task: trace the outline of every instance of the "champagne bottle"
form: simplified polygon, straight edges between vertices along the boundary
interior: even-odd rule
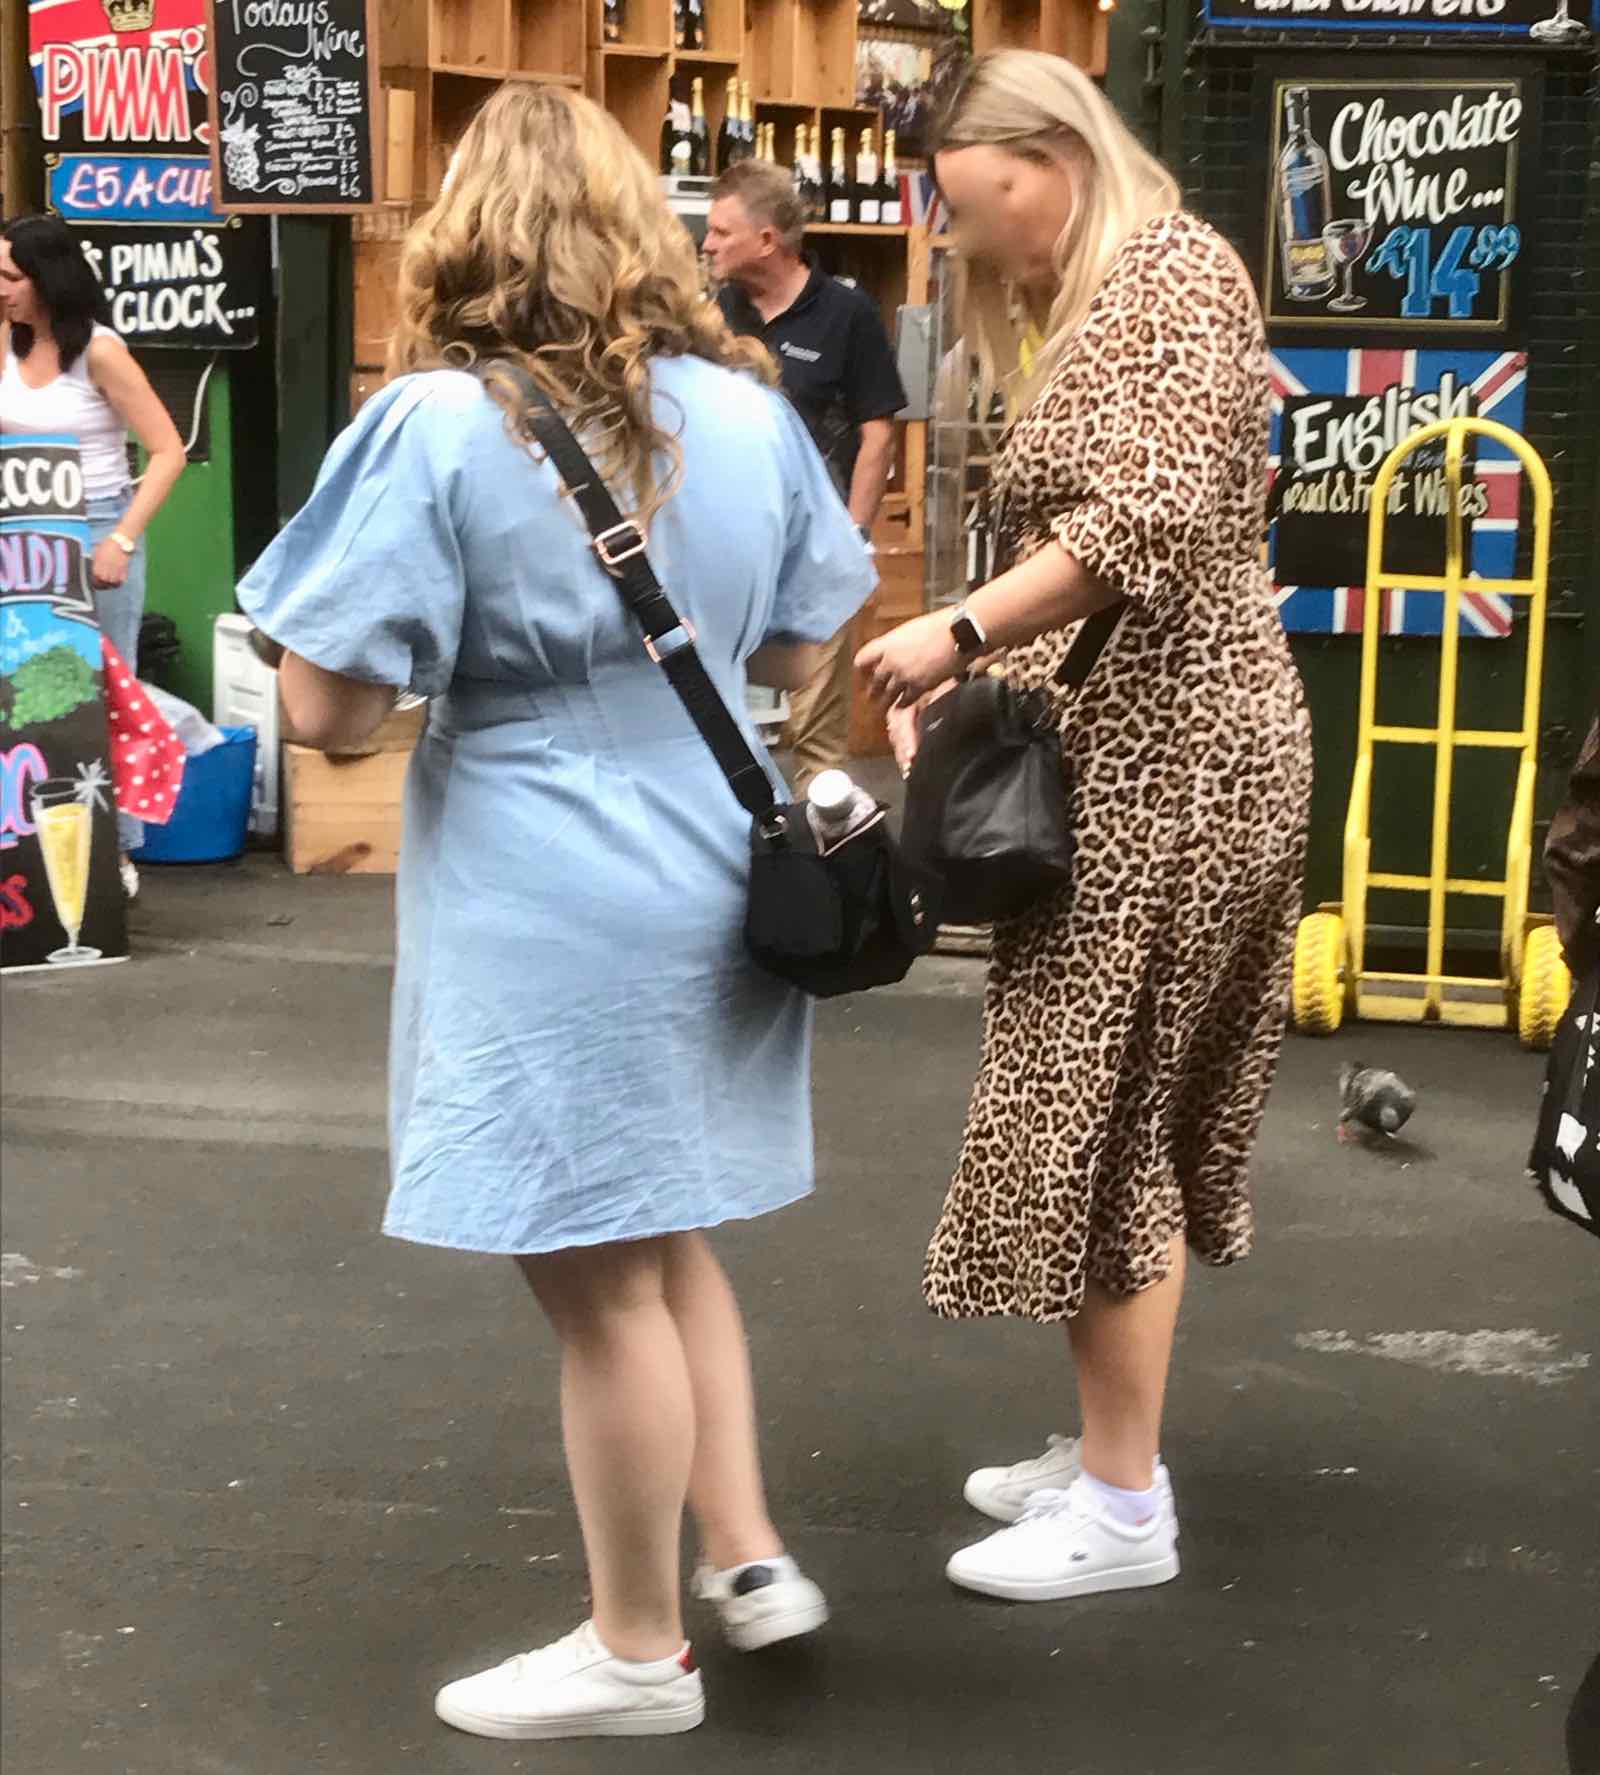
[[[674,0],[673,9],[673,22],[674,44],[677,49],[682,50],[688,47],[686,42],[687,22],[687,0]]]
[[[621,43],[625,20],[625,0],[604,0],[604,40],[608,43]]]
[[[871,126],[862,130],[856,166],[855,203],[855,220],[862,224],[876,226],[881,220],[881,195],[879,167]]]
[[[667,110],[662,129],[662,171],[674,177],[687,177],[691,169],[692,150],[689,115],[682,101],[669,99]]]
[[[755,151],[755,128],[753,118],[753,107],[748,79],[739,81],[738,135],[737,158],[741,161],[752,159]]]
[[[885,132],[882,203],[880,219],[885,226],[903,226],[903,211],[896,159],[896,132],[891,129]]]
[[[724,116],[718,132],[716,144],[716,171],[721,174],[737,162],[740,134],[738,76],[730,76],[727,81]]]
[[[805,165],[806,151],[806,126],[802,123],[795,125],[792,156],[792,174],[796,195],[804,214],[806,203]]]
[[[705,47],[705,22],[703,0],[679,0],[682,13],[682,36],[677,46],[689,52],[703,51]]]
[[[703,178],[710,176],[711,158],[711,144],[704,106],[704,82],[700,76],[692,81],[691,91],[690,164],[689,171],[691,176]]]
[[[809,185],[809,202],[807,219],[812,222],[825,222],[827,215],[827,203],[822,155],[823,148],[821,124],[813,125],[808,138],[809,146],[807,169]]]
[[[828,192],[828,220],[834,224],[847,224],[852,221],[852,206],[845,129],[837,126],[832,133],[832,160]]]

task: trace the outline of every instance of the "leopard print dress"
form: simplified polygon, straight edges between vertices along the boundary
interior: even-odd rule
[[[1052,681],[1074,631],[1055,632],[1008,656],[1007,675],[1020,687],[1047,686],[1058,701],[1079,845],[1074,890],[996,928],[987,990],[982,1055],[957,1172],[928,1254],[925,1296],[946,1317],[1009,1315],[1056,1323],[1079,1311],[1088,1279],[1124,1296],[1163,1279],[1177,1234],[1207,1264],[1226,1265],[1248,1254],[1253,1230],[1246,1172],[1278,1056],[1301,883],[1311,772],[1310,721],[1263,563],[1269,398],[1266,347],[1256,296],[1237,258],[1209,226],[1180,211],[1143,225],[1121,249],[1064,361],[1004,440],[994,474],[1002,508],[1001,560],[1021,558],[1052,538],[1128,600],[1118,626],[1082,691],[1057,692]]]

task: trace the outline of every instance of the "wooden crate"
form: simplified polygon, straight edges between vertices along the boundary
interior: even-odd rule
[[[339,759],[305,747],[286,745],[285,856],[294,873],[395,873],[401,840],[403,787],[410,750],[384,750],[367,756]]]

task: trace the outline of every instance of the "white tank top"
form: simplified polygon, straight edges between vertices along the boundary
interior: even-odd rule
[[[40,388],[31,388],[23,381],[20,362],[8,346],[0,376],[0,422],[6,432],[22,431],[47,434],[70,434],[78,437],[86,498],[90,501],[116,497],[128,488],[127,428],[90,376],[86,351],[65,371]],[[93,336],[119,337],[111,328],[96,324]]]

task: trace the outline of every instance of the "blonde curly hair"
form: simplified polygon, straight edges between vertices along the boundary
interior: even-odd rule
[[[613,118],[589,100],[563,88],[508,82],[482,107],[457,148],[440,197],[406,237],[399,277],[399,321],[388,352],[391,375],[513,358],[526,369],[588,446],[612,490],[643,522],[670,498],[682,474],[681,449],[654,417],[650,363],[654,357],[693,355],[776,383],[773,362],[759,342],[736,336],[701,290],[693,242],[661,197],[654,174]],[[517,435],[523,405],[510,379],[490,376],[488,385]]]

